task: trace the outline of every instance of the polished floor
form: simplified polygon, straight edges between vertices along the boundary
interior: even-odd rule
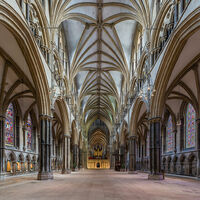
[[[87,171],[76,172],[66,175],[54,174],[54,180],[44,181],[36,181],[36,174],[34,175],[7,178],[0,181],[0,200],[72,200],[169,200],[167,199],[174,200],[176,199],[181,200],[200,200],[200,181],[178,178],[167,178],[163,181],[157,181],[147,180],[147,174],[128,174],[125,172],[116,172],[109,170],[93,170]]]

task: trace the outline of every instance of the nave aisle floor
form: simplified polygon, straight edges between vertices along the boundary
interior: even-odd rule
[[[78,172],[73,172],[70,174],[63,175],[56,173],[54,175],[54,180],[44,181],[36,181],[36,174],[25,176],[6,178],[4,181],[0,180],[0,200],[170,200],[200,200],[200,181],[178,178],[167,178],[163,181],[153,181],[147,179],[148,174],[128,174],[125,172],[117,172],[110,170],[86,170]]]

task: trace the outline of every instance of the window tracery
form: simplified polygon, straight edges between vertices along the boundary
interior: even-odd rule
[[[194,107],[190,104],[187,105],[186,116],[186,121],[185,138],[185,147],[187,148],[191,148],[195,147],[195,137],[196,127],[195,123],[196,117],[196,113]]]
[[[28,150],[32,150],[32,133],[33,127],[32,120],[30,114],[28,114],[28,116],[26,124],[26,128],[27,134],[26,133],[27,139],[27,148]]]
[[[171,114],[168,119],[166,130],[166,141],[167,145],[166,143],[167,151],[167,152],[171,152],[173,149],[173,126]]]

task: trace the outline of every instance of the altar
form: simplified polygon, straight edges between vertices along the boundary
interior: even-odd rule
[[[110,169],[110,163],[108,159],[88,159],[87,166],[88,169]]]

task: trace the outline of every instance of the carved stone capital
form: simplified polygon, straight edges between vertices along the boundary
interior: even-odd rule
[[[0,120],[5,120],[5,116],[1,115],[0,116]]]
[[[69,139],[72,137],[68,134],[64,134],[65,139],[66,138],[70,138]]]
[[[52,120],[52,116],[43,114],[39,115],[40,120]]]
[[[135,140],[136,138],[136,136],[134,135],[130,136],[129,135],[129,140]]]
[[[150,123],[161,122],[161,117],[153,117],[149,119],[149,121]]]

